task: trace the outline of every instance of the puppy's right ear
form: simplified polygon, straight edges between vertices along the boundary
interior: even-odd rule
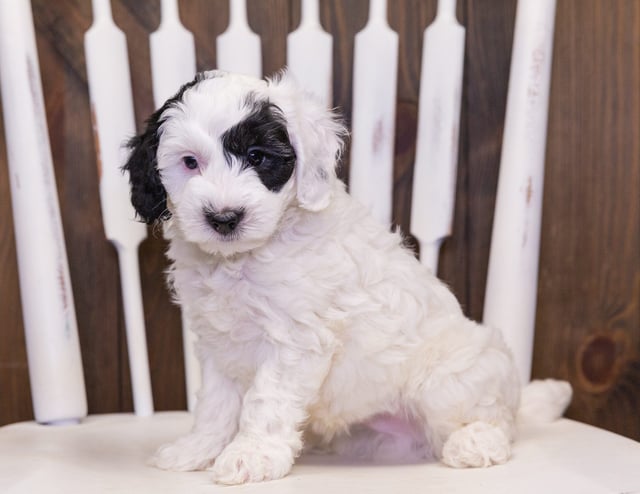
[[[122,170],[129,172],[129,180],[131,188],[131,201],[139,217],[148,224],[152,224],[157,220],[167,220],[171,215],[167,208],[167,196],[157,165],[157,153],[160,137],[160,128],[164,121],[163,115],[166,110],[180,103],[185,92],[203,80],[214,77],[219,74],[215,71],[197,73],[193,80],[183,85],[174,96],[169,99],[147,120],[144,132],[134,137],[128,141],[127,146],[130,150],[129,157]]]
[[[157,220],[169,219],[170,215],[167,209],[167,198],[166,191],[162,183],[159,171],[157,167],[157,151],[159,143],[159,128],[162,123],[161,114],[167,107],[163,106],[148,119],[144,132],[130,139],[127,145],[130,149],[129,157],[122,170],[129,171],[129,180],[131,188],[131,201],[139,217],[148,224],[152,224]]]

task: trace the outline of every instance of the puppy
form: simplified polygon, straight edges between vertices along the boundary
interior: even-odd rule
[[[215,71],[200,74],[150,117],[145,131],[131,140],[128,163],[132,204],[146,223],[162,222],[170,244],[168,281],[175,298],[198,337],[197,352],[203,373],[192,433],[157,451],[154,461],[158,467],[175,470],[211,469],[216,483],[237,484],[285,477],[304,446],[392,461],[434,457],[453,467],[476,467],[502,463],[509,458],[521,393],[512,357],[499,332],[466,319],[452,293],[404,247],[401,236],[373,220],[365,209],[349,196],[335,172],[346,131],[334,115],[305,94],[286,75],[267,81]],[[570,393],[566,384],[548,383],[541,406],[554,417],[562,412]]]

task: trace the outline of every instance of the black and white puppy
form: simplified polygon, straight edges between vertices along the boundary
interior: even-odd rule
[[[403,247],[401,237],[372,219],[366,210],[349,196],[335,174],[345,130],[335,116],[308,96],[285,76],[267,81],[215,71],[197,75],[149,119],[145,132],[130,141],[131,154],[125,168],[130,174],[132,201],[140,217],[150,224],[160,220],[169,239],[170,285],[197,337],[197,353],[203,370],[193,432],[160,449],[153,460],[158,467],[178,470],[211,469],[216,482],[233,484],[279,478],[287,474],[304,443],[317,447],[397,460],[433,456],[454,467],[483,466],[505,462],[509,457],[521,392],[512,358],[499,332],[465,319],[453,294]],[[540,382],[532,404],[554,416],[561,413],[571,394],[567,384]]]

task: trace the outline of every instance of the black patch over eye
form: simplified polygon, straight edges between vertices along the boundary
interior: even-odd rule
[[[191,170],[194,170],[198,168],[198,163],[195,157],[191,156],[186,156],[182,158],[185,167]]]
[[[285,120],[281,110],[275,105],[266,100],[258,101],[252,101],[247,102],[255,109],[250,115],[223,134],[221,138],[226,159],[230,164],[232,157],[241,160],[245,168],[253,168],[264,186],[272,192],[278,192],[292,176],[296,160],[295,152],[290,142]]]

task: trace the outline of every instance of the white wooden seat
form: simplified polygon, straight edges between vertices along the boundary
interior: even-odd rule
[[[640,443],[606,431],[567,419],[544,425],[521,425],[511,461],[504,465],[483,469],[453,469],[436,462],[402,465],[353,461],[340,457],[303,454],[287,477],[282,480],[233,488],[239,492],[258,493],[379,493],[412,492],[509,493],[640,493]],[[79,424],[44,425],[34,422],[17,423],[0,428],[0,494],[41,493],[94,493],[221,492],[229,488],[213,485],[207,472],[176,473],[163,471],[146,465],[146,461],[157,447],[187,432],[191,428],[192,418],[188,412],[163,412],[147,415],[146,404],[137,414],[118,414],[62,417],[82,419]],[[525,368],[529,365],[525,356]]]
[[[434,492],[488,494],[510,493],[527,494],[554,493],[599,494],[640,492],[640,445],[632,440],[575,421],[564,419],[542,426],[521,427],[511,461],[505,465],[482,469],[453,469],[438,463],[396,465],[355,462],[332,456],[302,455],[288,476],[282,480],[233,488],[212,485],[208,472],[166,472],[146,465],[146,460],[158,445],[187,432],[191,424],[191,416],[184,412],[162,412],[146,418],[123,414],[89,416],[82,424],[53,427],[30,422],[11,425],[0,429],[0,493],[9,494],[58,493],[63,494],[108,493],[205,493],[233,491],[256,493],[352,494],[359,491],[373,494]]]

